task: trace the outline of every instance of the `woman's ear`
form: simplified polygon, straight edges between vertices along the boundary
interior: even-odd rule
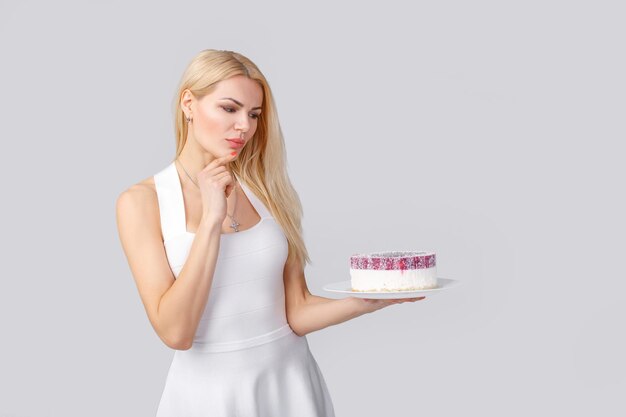
[[[187,89],[185,89],[182,94],[181,96],[180,105],[183,110],[183,111],[187,117],[191,117],[192,115],[192,104],[195,98],[191,92]]]

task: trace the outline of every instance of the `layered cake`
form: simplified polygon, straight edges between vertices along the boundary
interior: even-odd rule
[[[355,254],[350,257],[350,270],[352,291],[385,292],[431,289],[437,287],[436,266],[435,252],[419,251],[387,251],[383,252],[364,254]]]

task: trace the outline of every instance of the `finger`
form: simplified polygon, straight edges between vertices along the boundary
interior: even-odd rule
[[[236,152],[234,152],[234,154],[231,153],[215,159],[208,164],[205,168],[212,167],[208,169],[211,169],[217,166],[223,165],[232,160],[236,158]]]
[[[227,199],[231,194],[234,189],[234,186],[231,184],[230,184],[226,186],[225,193]]]
[[[218,177],[217,178],[218,184],[225,189],[226,189],[227,186],[232,185],[233,185],[233,181],[232,176],[228,171],[222,174]]]
[[[223,185],[223,183],[226,179],[230,179],[231,175],[230,172],[226,171],[222,171],[224,172],[220,172],[213,175],[214,180],[220,184],[221,185]]]
[[[226,171],[225,172],[219,173],[210,177],[207,182],[212,186],[210,187],[216,187],[220,189],[225,190],[227,185],[231,183],[232,181],[230,177],[230,173]]]

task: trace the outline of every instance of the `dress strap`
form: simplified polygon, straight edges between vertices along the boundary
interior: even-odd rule
[[[157,194],[160,213],[161,229],[164,241],[172,237],[186,233],[186,222],[184,202],[182,188],[177,170],[174,162],[173,162],[161,171],[154,175],[154,181]]]
[[[253,192],[240,180],[238,176],[235,176],[245,194],[256,211],[260,215],[261,219],[268,218],[274,218],[269,210]]]

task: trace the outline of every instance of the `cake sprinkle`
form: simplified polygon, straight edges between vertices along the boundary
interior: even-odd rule
[[[353,269],[392,270],[422,269],[436,267],[436,257],[434,252],[428,251],[385,251],[383,252],[377,252],[366,254],[355,254],[350,257],[350,267]]]

